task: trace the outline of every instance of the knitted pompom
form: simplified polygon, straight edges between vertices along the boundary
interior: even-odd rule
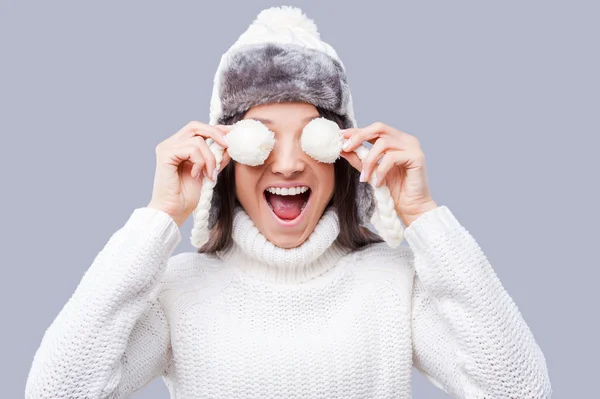
[[[301,138],[301,144],[303,151],[319,162],[333,163],[338,159],[343,145],[343,138],[340,133],[340,129],[337,123],[326,118],[321,117],[312,120],[304,127]]]
[[[263,164],[269,155],[275,144],[274,133],[265,125],[261,122],[253,119],[244,119],[237,122],[226,136],[228,146],[227,151],[233,160],[240,163],[251,166],[257,166]]]
[[[255,20],[255,23],[263,24],[275,31],[291,28],[300,29],[319,39],[319,34],[315,22],[307,17],[300,8],[291,6],[279,6],[262,10],[257,16]]]

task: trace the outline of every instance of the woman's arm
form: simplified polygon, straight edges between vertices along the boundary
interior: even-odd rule
[[[423,214],[406,228],[405,237],[414,254],[413,262],[415,270],[413,294],[412,317],[413,364],[424,376],[440,389],[456,398],[550,398],[552,393],[545,358],[517,307],[505,289],[476,241],[458,221],[446,206],[440,206]]]
[[[171,260],[170,255],[182,239],[176,222],[168,214],[152,208],[136,208],[124,226],[114,233],[82,278],[74,293],[45,332],[40,346],[34,356],[26,384],[25,398],[123,398],[144,385],[168,367],[170,353],[170,340],[167,320],[158,300],[160,279]]]

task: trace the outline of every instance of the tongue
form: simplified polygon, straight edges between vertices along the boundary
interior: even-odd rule
[[[274,194],[270,194],[269,200],[273,208],[273,212],[281,219],[292,220],[299,216],[302,210],[302,206],[304,203],[304,196],[300,194],[296,195],[289,195],[285,196]]]

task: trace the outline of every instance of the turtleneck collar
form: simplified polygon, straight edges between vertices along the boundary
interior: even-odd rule
[[[234,212],[232,235],[233,244],[217,253],[217,256],[252,276],[266,281],[280,283],[301,283],[312,279],[332,269],[337,263],[340,258],[348,254],[350,250],[340,245],[335,241],[340,231],[339,219],[335,208],[331,207],[326,210],[310,235],[301,245],[293,248],[280,248],[268,240],[259,231],[249,216],[241,206],[237,206]]]

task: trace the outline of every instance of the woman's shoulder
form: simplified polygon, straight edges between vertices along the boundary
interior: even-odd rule
[[[380,289],[390,289],[392,293],[403,292],[410,292],[414,276],[413,257],[412,251],[410,247],[401,245],[395,248],[390,247],[386,242],[372,243],[352,252],[352,267],[356,277],[371,284]]]
[[[165,271],[162,276],[161,283],[164,289],[173,288],[182,284],[203,282],[208,280],[220,278],[222,274],[226,272],[222,262],[218,257],[209,254],[194,252],[182,252],[169,257]]]
[[[353,251],[349,255],[349,259],[353,266],[357,274],[368,276],[371,278],[375,275],[388,276],[393,275],[397,275],[404,279],[411,276],[414,270],[413,265],[413,253],[410,247],[401,245],[395,248],[390,247],[386,242],[372,243]]]

